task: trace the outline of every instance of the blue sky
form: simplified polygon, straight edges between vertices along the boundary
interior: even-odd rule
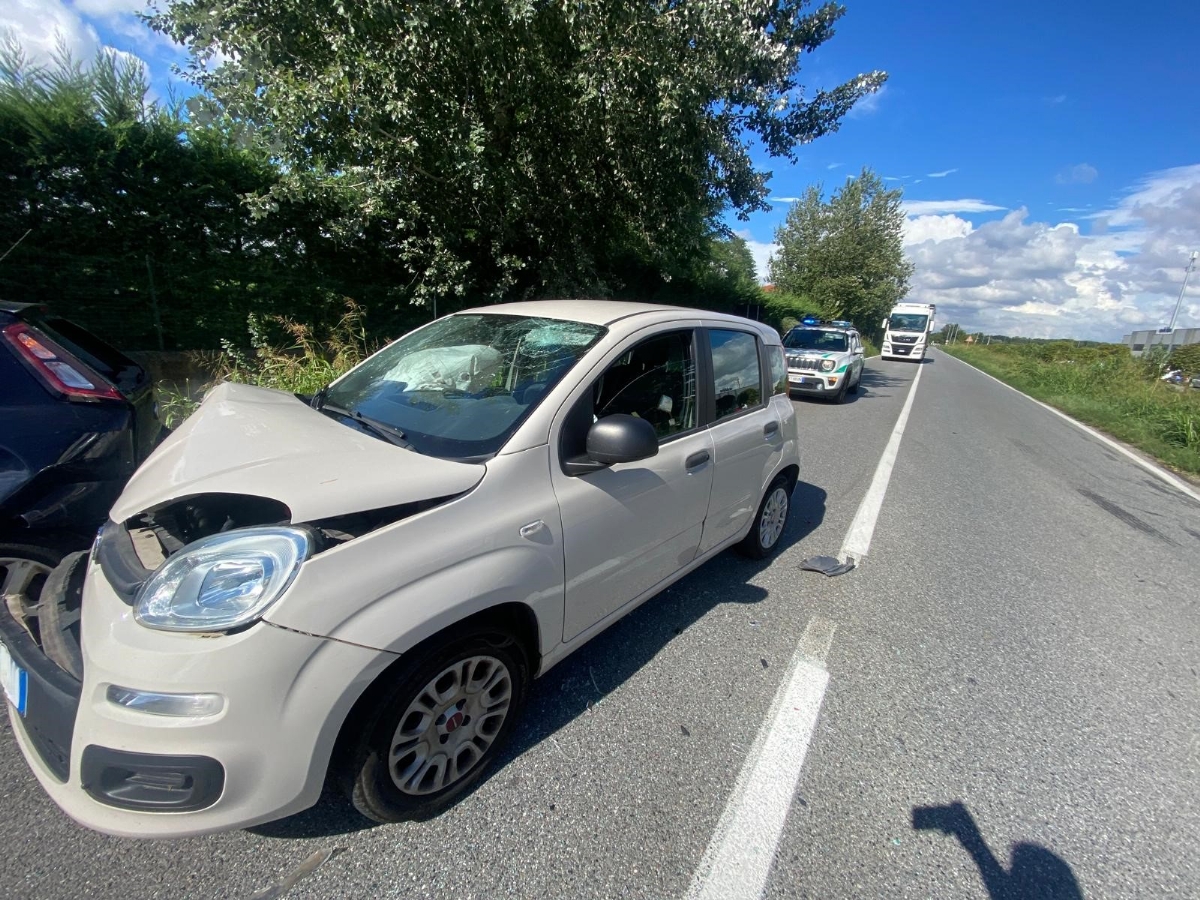
[[[911,298],[938,302],[942,319],[989,331],[1115,340],[1132,328],[1165,325],[1178,294],[1189,249],[1200,249],[1200,2],[1130,3],[981,2],[846,0],[847,11],[834,38],[809,58],[801,79],[806,85],[827,86],[876,68],[891,75],[884,90],[847,119],[839,132],[801,148],[797,165],[763,158],[762,167],[773,171],[772,196],[781,201],[820,181],[829,191],[867,165],[903,189],[910,213],[908,252],[917,266]],[[788,203],[776,202],[772,211],[732,225],[751,241],[761,265]],[[1199,276],[1187,292],[1180,324],[1200,326]]]
[[[832,40],[806,59],[801,81],[808,86],[831,86],[866,71],[883,68],[891,77],[885,89],[855,110],[837,133],[800,149],[797,164],[763,158],[760,165],[772,171],[772,210],[731,225],[750,241],[764,276],[775,230],[786,215],[787,201],[815,182],[832,189],[866,165],[904,189],[908,214],[906,248],[916,267],[910,298],[939,303],[939,319],[990,332],[1116,340],[1133,328],[1165,325],[1174,306],[1189,250],[1200,249],[1200,67],[1195,60],[1200,31],[1200,2],[1183,0],[1135,5],[1106,2],[983,3],[976,0],[844,0],[848,10]],[[59,33],[83,57],[106,45],[138,56],[149,64],[158,92],[165,93],[168,64],[181,58],[169,42],[148,32],[133,16],[144,0],[7,0],[0,9],[0,26],[10,26],[32,55],[46,54]],[[1200,326],[1200,272],[1189,287],[1179,325]]]

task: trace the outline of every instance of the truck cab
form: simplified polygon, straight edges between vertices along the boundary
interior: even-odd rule
[[[931,304],[904,303],[896,305],[882,324],[884,331],[881,353],[883,359],[910,359],[919,361],[924,358],[929,344],[929,336],[933,331],[936,306]]]

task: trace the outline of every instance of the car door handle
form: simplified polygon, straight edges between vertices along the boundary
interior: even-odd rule
[[[700,466],[708,462],[711,458],[708,451],[700,451],[687,457],[685,464],[685,468],[692,469]]]
[[[520,537],[528,539],[533,539],[543,531],[546,527],[544,521],[540,520],[536,520],[525,525],[520,528]]]
[[[764,425],[763,430],[764,437],[770,437],[778,432],[779,428],[779,423],[776,421],[770,421]]]

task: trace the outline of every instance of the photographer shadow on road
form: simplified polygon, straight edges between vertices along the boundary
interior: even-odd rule
[[[456,802],[465,801],[482,785],[518,756],[553,736],[572,721],[588,713],[658,655],[674,639],[720,604],[756,604],[767,597],[767,591],[750,582],[779,555],[814,531],[823,522],[826,506],[826,490],[799,480],[791,496],[791,514],[775,554],[765,560],[751,561],[726,550],[596,636],[531,685],[527,706],[510,739],[481,779]],[[358,814],[342,796],[327,789],[317,805],[293,816],[249,828],[252,833],[273,838],[308,838],[349,833],[376,825]]]
[[[912,826],[914,830],[937,830],[957,838],[977,866],[991,900],[1083,900],[1083,893],[1071,868],[1062,858],[1038,844],[1021,842],[1012,846],[1010,867],[1005,870],[985,842],[973,817],[962,802],[956,802],[942,806],[914,807],[912,811]]]

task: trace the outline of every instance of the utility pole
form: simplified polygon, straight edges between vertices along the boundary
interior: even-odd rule
[[[1194,270],[1198,254],[1198,251],[1192,251],[1188,264],[1186,268],[1183,281],[1175,309],[1168,327],[1168,331],[1173,332],[1188,280],[1189,275]]]

